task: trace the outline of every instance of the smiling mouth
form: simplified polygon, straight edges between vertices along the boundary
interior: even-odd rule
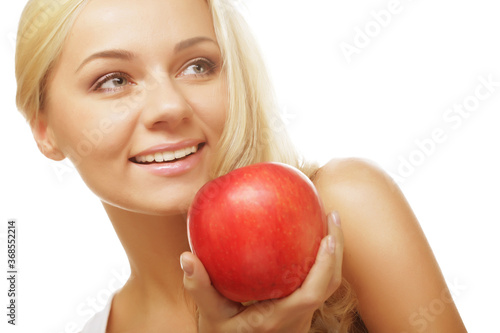
[[[201,144],[185,148],[174,151],[167,151],[159,152],[152,154],[137,156],[131,158],[130,161],[134,163],[141,164],[146,164],[171,163],[179,161],[185,159],[191,155],[193,155],[204,147],[205,143],[199,143]]]

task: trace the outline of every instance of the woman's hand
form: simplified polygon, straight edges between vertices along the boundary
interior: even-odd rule
[[[246,332],[295,332],[300,333],[309,331],[313,314],[333,293],[341,285],[342,275],[343,235],[340,226],[340,217],[334,212],[328,215],[328,234],[322,241],[315,262],[301,287],[287,297],[279,299],[262,301],[246,307],[239,303],[228,300],[215,290],[204,267],[195,255],[189,252],[182,253],[181,264],[184,271],[184,285],[199,308],[199,332],[203,333]]]

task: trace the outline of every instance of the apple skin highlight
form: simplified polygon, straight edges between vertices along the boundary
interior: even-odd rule
[[[279,298],[289,295],[301,285],[313,264],[322,239],[327,233],[326,217],[321,200],[312,182],[300,170],[284,164],[273,162],[263,162],[240,168],[207,183],[198,191],[189,209],[187,223],[189,243],[192,251],[200,259],[207,271],[214,287],[225,297],[238,302],[245,302]]]

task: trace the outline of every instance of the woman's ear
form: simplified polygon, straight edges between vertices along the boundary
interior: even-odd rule
[[[46,116],[43,112],[39,112],[35,118],[30,121],[30,125],[33,135],[38,147],[42,154],[51,159],[57,161],[63,160],[65,157],[64,153],[59,149],[55,141],[53,134],[48,127]]]

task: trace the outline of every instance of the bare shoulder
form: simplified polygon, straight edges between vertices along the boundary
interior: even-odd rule
[[[313,181],[323,201],[326,211],[335,210],[339,208],[348,208],[352,204],[354,209],[359,210],[360,205],[365,207],[371,204],[380,203],[381,200],[385,201],[390,200],[399,200],[398,204],[406,204],[406,201],[396,183],[392,180],[390,176],[374,163],[368,160],[356,158],[349,158],[345,159],[332,159],[318,170]]]
[[[345,243],[343,269],[344,276],[351,284],[359,299],[359,311],[370,332],[409,331],[427,332],[428,330],[461,332],[465,331],[462,323],[435,258],[417,219],[397,184],[378,166],[367,160],[351,158],[331,160],[317,171],[313,181],[322,200],[327,213],[333,210],[338,211],[341,218]],[[430,309],[439,303],[439,315],[420,311]]]
[[[359,187],[363,187],[367,189],[372,186],[379,187],[389,187],[394,188],[395,184],[389,176],[379,167],[371,161],[365,159],[355,158],[346,158],[344,159],[332,159],[319,169],[315,175],[314,182],[316,186],[321,186],[334,184],[339,185],[347,185]]]

